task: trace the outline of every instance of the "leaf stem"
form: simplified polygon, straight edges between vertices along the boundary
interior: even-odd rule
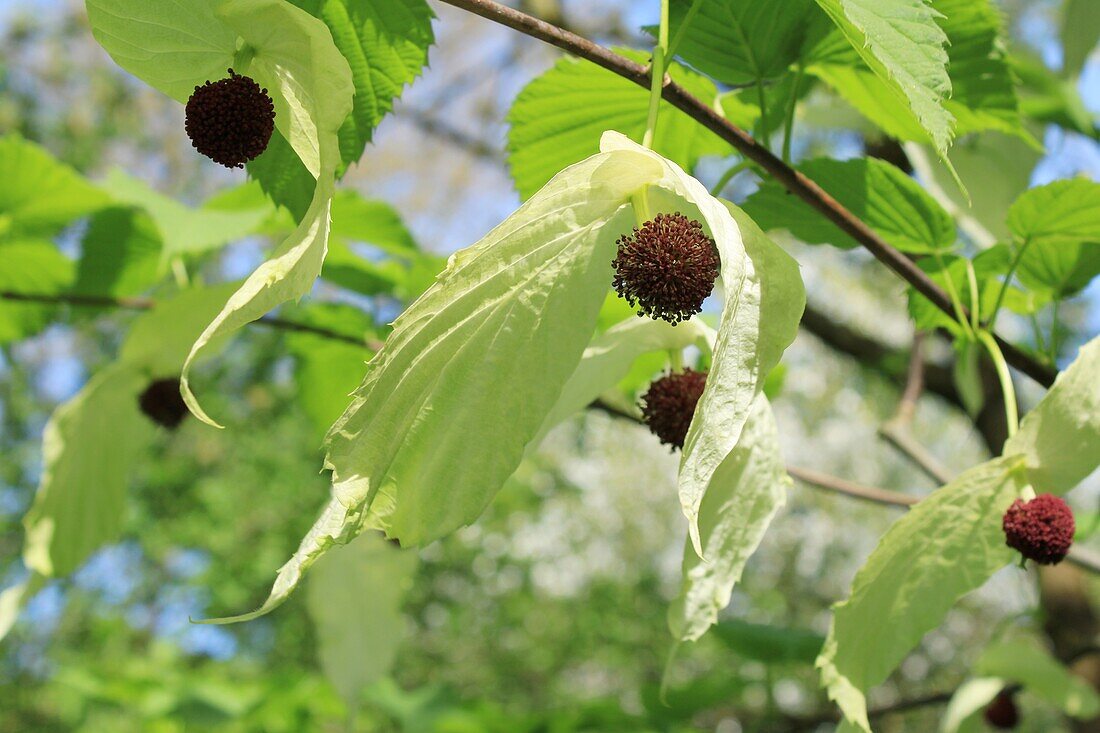
[[[987,321],[988,324],[992,329],[995,325],[997,316],[1002,306],[1009,288],[1012,280],[1025,252],[1030,244],[1031,240],[1029,238],[1024,240],[1021,246],[1015,250],[1014,256],[1000,290],[992,312]]]
[[[680,349],[668,349],[670,373],[678,373],[684,371],[683,362],[683,355]]]
[[[1002,352],[993,336],[988,331],[982,330],[976,334],[979,340],[986,349],[992,359],[1001,385],[1005,407],[1008,438],[1014,436],[1018,430],[1019,420],[1018,409],[1015,391],[1010,372]]]
[[[784,163],[790,164],[791,158],[791,148],[799,88],[801,84],[804,69],[801,61],[798,66],[788,106],[784,132],[784,137],[781,156]]]
[[[710,195],[718,197],[732,179],[736,175],[750,166],[750,160],[742,159],[728,168],[710,190]]]
[[[975,335],[968,320],[952,276],[940,252],[937,250],[934,254],[935,259],[941,270],[945,276],[945,287],[951,302],[954,312],[956,320],[960,325],[968,338],[973,339]]]
[[[686,31],[702,6],[704,0],[695,0],[687,12],[682,23],[678,29],[676,34],[667,48],[665,55],[666,60],[670,62],[675,56],[676,51],[686,35]]]
[[[761,137],[765,147],[770,148],[770,138],[767,120],[765,87],[762,78],[757,77],[756,84],[760,114],[757,127],[757,134]]]
[[[657,122],[665,75],[666,56],[669,46],[669,0],[661,0],[661,14],[658,41],[654,48],[652,62],[650,66],[651,81],[650,92],[650,102],[647,123],[642,143],[644,147],[652,149]]]
[[[975,271],[972,260],[966,259],[968,284],[970,292],[970,324],[972,329],[976,334],[980,329],[980,293]]]

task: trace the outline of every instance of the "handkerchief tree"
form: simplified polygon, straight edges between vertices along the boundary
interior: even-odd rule
[[[662,0],[650,50],[612,50],[489,0],[443,0],[571,52],[524,88],[509,111],[508,156],[521,205],[484,236],[441,263],[418,253],[392,212],[340,192],[340,176],[363,157],[375,126],[426,64],[433,15],[424,0],[85,0],[92,35],[121,68],[181,104],[194,152],[228,168],[244,167],[264,195],[248,205],[192,212],[117,175],[96,187],[14,135],[0,141],[6,172],[50,183],[65,206],[0,194],[0,250],[22,272],[0,277],[13,302],[74,298],[49,236],[117,200],[146,210],[164,242],[159,272],[199,251],[262,230],[281,239],[273,254],[240,283],[182,287],[172,297],[147,301],[114,362],[54,413],[44,430],[45,465],[38,494],[25,519],[27,581],[0,595],[0,630],[7,631],[24,601],[48,578],[71,574],[95,548],[116,539],[129,471],[141,459],[150,420],[172,430],[190,413],[214,428],[201,369],[237,331],[255,321],[331,337],[325,328],[282,320],[272,311],[310,294],[319,277],[347,284],[348,241],[369,238],[390,256],[412,258],[429,270],[389,329],[358,343],[375,353],[348,377],[359,381],[323,441],[332,495],[257,609],[200,623],[224,624],[257,618],[285,603],[311,571],[320,576],[309,597],[328,661],[346,659],[324,596],[341,592],[341,575],[377,566],[403,579],[416,572],[413,553],[390,556],[380,537],[417,549],[475,522],[553,426],[595,405],[647,426],[658,443],[679,454],[676,503],[683,514],[682,581],[668,612],[670,667],[717,622],[793,485],[765,385],[798,333],[806,307],[803,266],[770,236],[867,250],[909,287],[909,311],[917,329],[954,346],[951,394],[962,409],[1002,418],[1004,433],[990,460],[943,479],[881,538],[832,614],[815,663],[824,692],[838,705],[841,730],[873,731],[867,698],[964,596],[1005,566],[1085,561],[1074,548],[1075,516],[1064,498],[1100,464],[1100,338],[1088,338],[1060,373],[1058,304],[1082,291],[1100,271],[1100,184],[1079,177],[1029,189],[991,224],[978,223],[958,202],[984,194],[953,162],[953,139],[994,130],[1028,149],[1041,147],[1022,115],[996,7],[986,0]],[[815,92],[836,94],[918,164],[918,177],[880,158],[793,158],[795,112]],[[1042,684],[992,646],[947,710],[944,729],[1014,719],[1013,694]],[[613,404],[618,384],[653,353],[665,359],[631,402]],[[1086,684],[1054,703],[1076,719],[1096,716],[1100,700]],[[1035,323],[1036,339],[1025,347],[1001,337],[999,316],[1008,310]],[[710,190],[692,175],[701,159],[733,156],[731,166]],[[29,335],[41,313],[0,311],[0,334]],[[1015,388],[1022,375],[1048,390],[1021,419]],[[729,181],[745,170],[759,180],[750,195],[723,199]],[[402,594],[379,592],[378,606],[392,625]],[[107,456],[102,434],[108,430],[125,446]],[[1066,672],[1040,648],[1033,663]],[[91,472],[102,482],[96,497],[83,484]],[[354,700],[359,677],[337,685]]]

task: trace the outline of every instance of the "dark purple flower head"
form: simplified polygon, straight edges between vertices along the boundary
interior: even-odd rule
[[[1027,502],[1017,499],[1005,513],[1002,524],[1008,546],[1020,552],[1024,557],[1046,565],[1059,563],[1066,556],[1072,543],[1075,530],[1075,522],[1072,512],[1064,500],[1049,494],[1042,494]]]
[[[273,133],[275,113],[271,96],[250,77],[239,75],[229,68],[227,78],[197,86],[187,103],[185,127],[192,144],[199,152],[226,167],[238,169],[264,152]]]
[[[704,390],[707,373],[688,369],[684,371],[666,375],[652,382],[648,390],[642,397],[642,407],[643,419],[650,431],[658,437],[662,443],[670,445],[673,450],[682,448],[698,402]]]
[[[1015,728],[1019,722],[1019,712],[1012,693],[1007,690],[1002,690],[988,705],[984,711],[984,718],[989,725],[997,729],[1010,730]]]
[[[615,270],[614,288],[639,314],[668,321],[675,325],[700,312],[703,302],[711,293],[719,273],[720,262],[714,241],[705,233],[701,224],[679,213],[659,215],[619,239],[617,255],[613,262]]]
[[[158,424],[170,429],[175,429],[189,413],[189,411],[180,394],[180,380],[176,378],[165,378],[153,381],[141,394],[138,399],[140,408],[145,415]]]

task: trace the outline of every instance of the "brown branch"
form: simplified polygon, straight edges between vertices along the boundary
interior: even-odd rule
[[[725,119],[721,113],[694,97],[683,88],[666,77],[663,87],[663,98],[717,135],[766,171],[789,191],[817,210],[947,314],[953,314],[952,302],[944,291],[908,257],[890,245],[813,181],[786,164],[750,135]],[[645,88],[650,86],[649,69],[569,31],[490,0],[441,0],[446,3],[511,28],[594,63]],[[1008,362],[1047,388],[1053,383],[1056,371],[997,336],[998,342]]]
[[[158,304],[154,299],[143,297],[120,297],[64,293],[49,294],[22,293],[7,291],[0,291],[0,300],[16,302],[59,305],[63,304],[80,307],[107,308],[115,308],[129,310],[150,310]],[[270,316],[265,316],[252,323],[290,332],[308,333],[329,339],[364,347],[369,350],[376,351],[381,348],[381,343],[376,341],[322,327],[282,318]]]
[[[873,720],[889,715],[906,712],[925,707],[945,704],[950,701],[955,692],[943,691],[900,701],[868,710],[868,719]],[[813,729],[823,724],[837,722],[841,719],[839,713],[835,710],[823,714],[801,717],[788,717],[784,733],[796,733],[800,731]]]
[[[909,508],[920,502],[921,498],[913,495],[861,484],[810,469],[789,465],[785,468],[789,475],[809,486],[851,498],[886,506]],[[1100,574],[1100,557],[1092,551],[1075,545],[1070,550],[1068,561],[1093,573]],[[643,424],[638,416],[602,400],[597,400],[589,405],[589,409],[601,411],[617,418],[628,420],[637,424]]]

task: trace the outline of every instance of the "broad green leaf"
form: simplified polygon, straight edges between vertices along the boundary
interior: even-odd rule
[[[1021,83],[1019,91],[1021,112],[1027,117],[1037,122],[1054,124],[1096,139],[1098,134],[1093,116],[1084,101],[1078,88],[1076,79],[1067,79],[1054,74],[1038,56],[1023,55],[1016,52],[1009,60],[1012,68]]]
[[[72,290],[78,294],[132,296],[143,292],[159,279],[158,265],[162,252],[162,240],[160,231],[150,217],[140,210],[127,207],[114,206],[103,209],[92,216],[81,240],[81,256],[77,266],[77,275]]]
[[[272,215],[271,205],[233,212],[190,207],[156,191],[139,179],[133,177],[118,169],[113,169],[104,180],[104,186],[118,202],[142,209],[151,217],[163,242],[162,260],[168,260],[183,255],[199,254],[218,248],[252,233]]]
[[[527,198],[560,170],[597,152],[603,131],[616,130],[636,140],[641,140],[646,124],[649,94],[646,90],[588,61],[565,56],[553,67],[526,86],[517,97],[508,115],[510,127],[508,140],[509,162],[516,187],[522,198]],[[652,149],[690,171],[700,156],[728,152],[728,145],[707,129],[667,103],[663,101]],[[716,106],[718,94],[713,82],[674,63],[669,70],[670,76],[699,99]],[[643,53],[626,49],[616,49],[633,60],[643,63],[647,59]]]
[[[225,77],[227,69],[232,66],[236,50],[237,34],[216,17],[216,11],[222,0],[179,0],[168,3],[151,3],[144,0],[86,0],[86,8],[93,35],[119,66],[179,102],[185,102],[197,86],[209,81]]]
[[[948,41],[946,48],[951,82],[951,95],[942,101],[944,109],[955,119],[953,134],[958,136],[982,130],[995,130],[1020,136],[1035,148],[1040,146],[1021,125],[1014,81],[1001,40],[1001,22],[999,10],[988,0],[932,0],[931,7]],[[808,70],[826,82],[873,123],[892,137],[919,142],[931,142],[930,134],[910,111],[905,100],[891,93],[890,83],[861,65],[851,64],[850,58],[834,56],[816,61]]]
[[[133,463],[154,432],[155,426],[140,413],[137,398],[152,379],[176,374],[196,334],[220,306],[228,292],[225,286],[185,292],[136,319],[116,362],[92,377],[77,395],[57,409],[45,427],[43,449],[45,466],[35,500],[24,520],[27,538],[23,556],[27,566],[47,577],[66,575],[75,570],[92,551],[116,538],[123,519],[125,493]]]
[[[290,561],[280,571],[270,595],[259,610],[216,623],[246,620],[268,612],[285,601],[309,566],[333,544],[344,544],[368,527],[379,528],[406,545],[424,544],[476,519],[521,461],[526,444],[534,437],[583,354],[611,281],[611,261],[617,240],[637,220],[629,199],[644,185],[659,178],[662,170],[646,155],[618,150],[594,156],[566,169],[478,243],[453,255],[435,284],[396,320],[384,347],[367,366],[366,374],[349,407],[328,433],[326,465],[333,471],[333,497]]]
[[[415,80],[427,63],[428,49],[435,40],[431,25],[433,14],[425,0],[326,0],[321,3],[320,16],[330,28],[335,43],[350,65],[355,92],[353,110],[339,130],[342,159],[346,165],[359,160],[376,127],[392,109],[393,103],[405,86]]]
[[[702,549],[702,559],[689,542],[685,544],[682,567],[683,575],[680,593],[669,610],[669,626],[676,641],[694,641],[703,635],[717,620],[719,612],[728,605],[733,587],[740,578],[746,562],[759,545],[773,517],[786,500],[786,491],[791,482],[786,473],[778,441],[778,431],[767,398],[758,394],[736,445],[715,471],[698,510],[698,531]]]
[[[1011,455],[975,466],[924,499],[889,529],[853,580],[851,597],[835,606],[831,628],[817,665],[830,698],[840,706],[848,722],[869,733],[865,691],[882,682],[929,630],[935,629],[958,598],[982,585],[996,571],[1013,560],[1013,553],[1005,544],[1000,518],[1025,485],[1021,457]]]
[[[1100,336],[1083,346],[1074,362],[1058,376],[1052,387],[1038,405],[1024,416],[1017,433],[1006,441],[1004,456],[1023,455],[1026,461],[1028,477],[1037,492],[1065,493],[1073,488],[1095,470],[1100,461],[1100,350]]]
[[[648,353],[675,349],[679,350],[695,345],[708,350],[712,347],[714,332],[697,317],[676,326],[663,321],[629,316],[628,320],[615,325],[593,340],[585,350],[580,362],[562,390],[557,402],[547,416],[536,439],[529,444],[529,450],[537,446],[543,436],[553,427],[590,404],[604,393],[616,386],[639,358]]]
[[[51,242],[31,239],[0,243],[0,290],[19,294],[50,295],[60,294],[70,286],[74,277],[74,265]],[[0,344],[18,340],[34,334],[47,326],[56,310],[56,306],[12,300],[0,299]]]
[[[1074,178],[1055,182],[1028,190],[1013,203],[1008,212],[1008,227],[1020,240],[1034,244],[1046,242],[1100,242],[1100,184],[1084,178]]]
[[[305,217],[310,206],[316,185],[316,181],[283,136],[276,130],[273,134],[267,148],[260,156],[246,164],[249,177],[259,184],[265,194],[278,206],[290,213],[294,221],[299,222]]]
[[[1100,272],[1100,240],[1088,242],[1044,242],[1028,246],[1022,253],[1017,273],[1020,282],[1032,291],[1049,294],[1052,299],[1062,299],[1070,297],[1085,289]]]
[[[700,222],[715,241],[721,261],[720,283],[725,297],[707,383],[684,443],[678,481],[681,506],[689,525],[689,534],[697,554],[703,553],[699,529],[699,508],[716,472],[736,445],[766,377],[795,336],[805,303],[805,294],[797,263],[763,234],[742,209],[711,196],[705,187],[675,164],[619,134],[608,132],[600,143],[603,151],[633,151],[643,154],[659,167],[662,176],[639,195],[645,197],[650,214],[680,212]]]
[[[307,588],[307,607],[314,624],[322,668],[352,713],[358,709],[364,688],[389,672],[409,626],[400,608],[418,566],[416,552],[397,548],[377,533],[370,533],[342,548],[336,548],[320,561],[314,570]]]
[[[364,343],[360,345],[335,340],[305,332],[288,334],[286,338],[287,348],[296,358],[295,380],[298,388],[298,402],[316,426],[319,435],[323,436],[347,406],[349,397],[361,381],[372,353],[366,346],[366,337],[374,333],[374,324],[368,315],[359,309],[345,305],[312,305],[296,311],[293,316],[294,321],[327,328],[338,333],[361,337]]]
[[[813,0],[714,0],[703,3],[682,38],[678,55],[691,66],[721,82],[732,85],[752,84],[780,77],[799,59],[811,19],[821,16]],[[676,0],[670,7],[670,36],[676,37],[693,0]]]
[[[944,100],[951,95],[952,85],[947,73],[946,35],[936,21],[936,13],[925,0],[817,0],[863,60],[885,84],[887,91],[911,110],[941,157],[945,156],[953,135],[954,117],[945,109]]]
[[[727,619],[716,623],[713,634],[741,656],[768,664],[781,664],[786,663],[813,664],[824,642],[824,637],[810,630],[749,623],[735,619]]]
[[[951,173],[927,146],[907,142],[904,149],[925,189],[958,221],[959,229],[982,246],[1009,239],[1009,231],[1005,222],[1005,214],[1012,202],[1029,187],[1032,172],[1042,157],[1041,151],[1018,137],[989,131],[979,135],[971,135],[956,141],[951,151],[951,162],[969,194],[969,200],[955,184]]]
[[[1028,691],[1072,717],[1084,720],[1091,720],[1100,714],[1100,698],[1085,679],[1074,674],[1035,641],[1027,639],[1013,639],[1000,641],[986,648],[975,665],[974,671],[977,675],[998,677],[1020,684]]]
[[[1092,0],[1065,0],[1062,9],[1062,25],[1061,34],[1063,50],[1063,75],[1070,77],[1076,77],[1082,72],[1086,62],[1100,40],[1100,5]]]
[[[1008,227],[1021,243],[1022,251],[1019,268],[1020,281],[1033,290],[1047,292],[1056,298],[1068,297],[1083,289],[1100,271],[1100,184],[1081,178],[1058,181],[1024,192],[1008,210]]]
[[[977,720],[984,708],[1005,688],[1005,680],[995,677],[980,677],[968,680],[958,687],[945,710],[939,729],[940,733],[979,733],[986,728]]]
[[[955,225],[950,215],[913,180],[899,169],[881,160],[865,158],[842,161],[818,157],[799,165],[799,170],[809,177],[896,248],[913,254],[950,251],[956,240]],[[857,243],[820,213],[773,181],[768,181],[744,202],[743,209],[764,231],[784,229],[803,241],[813,244],[827,243],[846,249],[858,247]]]
[[[125,515],[124,499],[133,464],[153,433],[152,426],[139,410],[138,398],[149,379],[136,365],[119,363],[102,370],[72,399],[57,409],[46,425],[43,440],[44,472],[33,505],[23,520],[26,531],[24,562],[29,568],[47,577],[68,575],[79,567],[89,554],[118,535]]]
[[[43,148],[15,134],[0,136],[0,170],[4,171],[0,184],[0,236],[51,236],[78,218],[91,213],[109,202],[108,196],[88,182],[73,169],[57,160]]]

